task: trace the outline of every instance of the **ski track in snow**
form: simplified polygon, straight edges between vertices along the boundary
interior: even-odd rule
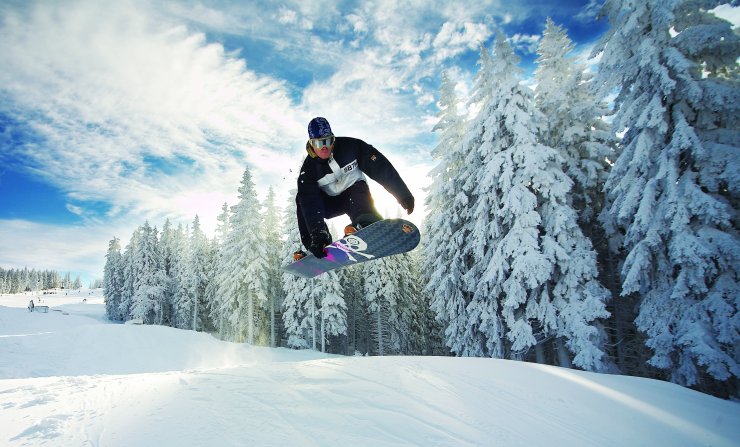
[[[49,314],[29,313],[23,308],[28,297],[0,296],[0,446],[329,446],[340,445],[363,446],[623,446],[627,445],[740,446],[740,405],[662,382],[629,377],[601,375],[526,363],[480,358],[344,357],[305,351],[262,348],[218,341],[208,335],[161,327],[106,324],[99,296],[81,305],[78,298],[58,299]]]

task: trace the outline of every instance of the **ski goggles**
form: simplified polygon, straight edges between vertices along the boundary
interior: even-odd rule
[[[334,135],[324,137],[308,139],[310,143],[313,148],[318,149],[324,147],[324,146],[329,147],[333,144],[335,139]]]

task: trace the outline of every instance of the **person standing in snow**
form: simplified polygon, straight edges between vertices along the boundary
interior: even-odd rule
[[[300,170],[296,200],[297,206],[297,218],[302,244],[319,259],[326,256],[325,247],[331,243],[332,239],[325,220],[345,214],[351,218],[351,225],[345,228],[345,233],[351,233],[382,219],[374,205],[365,174],[380,184],[395,197],[399,204],[411,215],[414,208],[414,197],[392,164],[374,147],[359,139],[348,137],[335,137],[327,120],[322,117],[315,117],[308,124],[309,139],[306,145],[307,156]],[[307,254],[301,251],[295,253],[294,258],[299,259]]]

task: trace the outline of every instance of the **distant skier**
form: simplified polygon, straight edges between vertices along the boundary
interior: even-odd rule
[[[333,241],[324,220],[346,214],[351,218],[351,225],[345,228],[345,233],[349,233],[382,219],[375,207],[366,179],[365,174],[380,184],[393,195],[401,206],[411,215],[414,208],[414,197],[392,164],[374,147],[359,139],[348,137],[335,137],[327,120],[322,117],[316,117],[309,122],[308,129],[309,140],[306,144],[307,156],[302,166],[298,179],[298,191],[296,196],[298,225],[302,244],[319,259],[326,256],[324,248]],[[294,254],[295,260],[305,256],[305,252],[299,251]]]

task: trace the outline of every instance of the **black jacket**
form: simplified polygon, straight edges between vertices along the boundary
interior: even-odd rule
[[[392,164],[376,149],[372,146],[359,139],[348,137],[336,137],[333,150],[332,157],[328,160],[324,160],[318,157],[307,156],[302,166],[298,179],[297,200],[300,205],[306,225],[311,230],[322,224],[325,217],[324,200],[325,195],[337,196],[357,181],[365,181],[364,173],[380,184],[400,202],[412,196],[408,188]]]

